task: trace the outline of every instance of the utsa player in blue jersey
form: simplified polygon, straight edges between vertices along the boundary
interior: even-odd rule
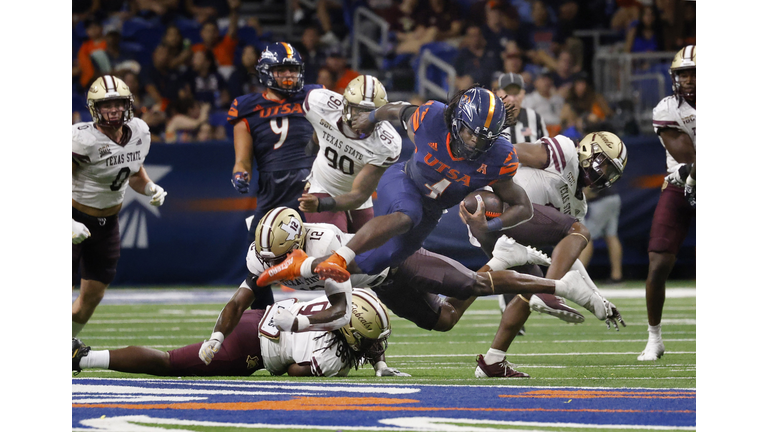
[[[512,227],[529,220],[534,213],[526,192],[512,181],[519,165],[514,146],[500,134],[505,126],[513,121],[512,106],[505,107],[503,101],[487,89],[473,87],[456,95],[448,105],[433,100],[418,107],[400,103],[385,104],[367,116],[358,116],[353,124],[356,129],[366,131],[379,121],[400,121],[415,144],[415,152],[409,160],[392,166],[381,178],[377,191],[378,197],[374,209],[376,217],[363,226],[350,242],[314,268],[314,272],[325,278],[343,281],[349,279],[349,272],[372,274],[398,265],[420,248],[423,242],[436,226],[444,210],[460,203],[470,192],[489,184],[509,207],[501,216],[486,223],[484,218],[477,219],[473,232],[483,233]],[[297,256],[290,264],[269,273],[278,280],[294,278],[312,270],[315,259]],[[477,211],[485,213],[481,202]],[[460,211],[469,214],[462,204]]]
[[[257,205],[253,221],[258,222],[270,209],[280,206],[286,206],[298,210],[298,199],[302,194],[305,182],[315,158],[306,154],[305,148],[313,133],[313,127],[305,117],[302,105],[306,94],[314,88],[322,88],[321,85],[304,85],[304,64],[300,55],[289,43],[277,42],[268,45],[263,51],[256,67],[260,83],[268,89],[262,93],[253,93],[237,97],[233,102],[228,113],[228,120],[234,127],[235,162],[231,181],[237,191],[244,194],[249,192],[254,158],[259,175],[259,185],[256,193]],[[252,241],[256,223],[251,223],[248,239]]]
[[[259,173],[258,188],[256,192],[257,204],[249,229],[248,242],[253,241],[256,224],[269,210],[279,206],[285,206],[298,210],[298,199],[302,194],[305,182],[314,161],[314,156],[306,154],[305,148],[313,133],[313,127],[305,117],[302,105],[307,93],[313,89],[324,87],[320,85],[304,85],[304,64],[300,55],[293,46],[284,42],[275,42],[266,46],[255,69],[260,82],[267,90],[262,93],[252,93],[235,98],[228,112],[228,120],[234,127],[235,162],[231,181],[237,191],[243,194],[249,193],[254,158]],[[258,298],[254,303],[253,308],[263,308],[274,302],[271,290],[263,290],[264,298]]]

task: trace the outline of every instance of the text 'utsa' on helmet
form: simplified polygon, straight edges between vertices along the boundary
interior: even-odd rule
[[[454,156],[470,160],[475,160],[490,149],[503,130],[506,119],[506,112],[505,107],[501,99],[489,90],[479,87],[473,87],[457,95],[449,105],[448,112],[451,117],[449,123],[452,137],[451,144],[451,150]]]
[[[339,329],[352,350],[359,352],[377,351],[371,354],[383,353],[386,349],[387,339],[391,333],[390,320],[386,309],[375,295],[365,290],[357,289],[352,291],[351,322]]]
[[[603,131],[588,134],[578,145],[577,149],[582,177],[585,184],[595,190],[611,186],[620,179],[627,164],[627,148],[621,139],[613,133]]]
[[[286,207],[276,207],[265,214],[258,224],[255,230],[255,247],[257,255],[269,266],[275,265],[282,261],[292,250],[304,247],[306,232],[300,216],[296,210]]]
[[[342,116],[343,120],[351,128],[352,119],[361,114],[369,112],[388,103],[387,93],[382,83],[375,77],[371,75],[361,75],[350,81],[345,90],[343,96],[343,103]],[[366,135],[362,135],[356,138],[365,138]]]
[[[284,94],[291,95],[296,93],[302,90],[304,85],[304,75],[305,67],[300,54],[291,44],[284,42],[275,42],[267,45],[262,52],[256,67],[258,77],[261,84],[271,89]]]
[[[134,98],[129,88],[125,82],[115,76],[109,75],[104,75],[96,79],[91,85],[87,93],[87,105],[93,119],[97,125],[115,128],[121,127],[125,123],[131,120],[134,115],[133,106]],[[107,102],[117,101],[122,103],[122,106],[117,106],[118,110],[122,110],[118,118],[112,119],[105,116],[102,109]]]

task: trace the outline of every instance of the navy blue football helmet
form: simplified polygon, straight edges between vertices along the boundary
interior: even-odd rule
[[[302,90],[304,85],[304,74],[305,66],[299,53],[291,44],[284,42],[276,42],[268,44],[262,52],[256,67],[259,80],[262,85],[274,90],[290,95],[294,94]],[[298,68],[298,77],[295,82],[292,80],[284,80],[279,83],[274,75],[273,69],[281,66],[294,66]]]
[[[452,113],[451,130],[453,141],[453,148],[454,156],[470,160],[475,160],[490,149],[503,130],[506,118],[506,113],[504,105],[501,99],[488,90],[480,87],[474,87],[463,93]],[[467,130],[462,134],[463,129]]]

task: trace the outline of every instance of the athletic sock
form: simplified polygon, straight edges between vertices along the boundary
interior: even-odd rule
[[[94,351],[92,350],[85,356],[81,358],[80,363],[80,368],[95,368],[108,369],[110,360],[110,352],[107,350]]]
[[[86,324],[77,323],[73,321],[72,324],[72,337],[77,337],[77,336],[82,329],[83,329]]]
[[[503,361],[506,355],[506,352],[496,349],[490,348],[484,357],[485,364],[494,364]]]
[[[335,253],[341,256],[345,261],[347,265],[353,261],[356,255],[354,251],[349,248],[345,246],[342,247],[335,251]]]
[[[661,324],[659,324],[655,326],[648,325],[649,339],[649,341],[655,341],[659,342],[662,340],[661,333]]]

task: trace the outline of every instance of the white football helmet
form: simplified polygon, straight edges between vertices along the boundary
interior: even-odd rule
[[[386,346],[386,341],[391,332],[390,320],[386,308],[375,295],[365,290],[359,289],[354,289],[352,295],[351,316],[350,323],[342,327],[340,330],[352,350],[359,352],[366,352],[370,347],[378,342],[382,343],[382,353]]]
[[[278,264],[293,250],[304,246],[306,231],[300,216],[296,210],[286,207],[276,207],[268,212],[259,222],[255,230],[255,247],[257,255],[269,266]]]
[[[104,75],[95,80],[87,92],[87,106],[94,121],[99,125],[115,128],[120,126],[132,119],[134,115],[133,106],[134,99],[130,90],[126,83],[117,77],[110,75]],[[97,106],[102,102],[116,99],[124,100],[125,108],[123,115],[119,120],[110,121],[102,116]]]
[[[345,89],[343,96],[342,120],[351,126],[352,118],[360,114],[369,112],[388,103],[387,94],[385,89],[381,82],[375,77],[371,75],[360,75],[351,81]]]
[[[577,148],[582,177],[586,186],[590,186],[594,190],[612,186],[622,175],[627,163],[627,151],[626,146],[619,137],[612,133],[603,131],[588,134],[579,144]]]
[[[673,92],[675,96],[689,100],[691,99],[695,101],[695,86],[692,91],[685,91],[682,89],[679,77],[679,72],[692,69],[695,71],[696,67],[696,45],[689,45],[678,51],[674,57],[669,71],[673,84]]]

